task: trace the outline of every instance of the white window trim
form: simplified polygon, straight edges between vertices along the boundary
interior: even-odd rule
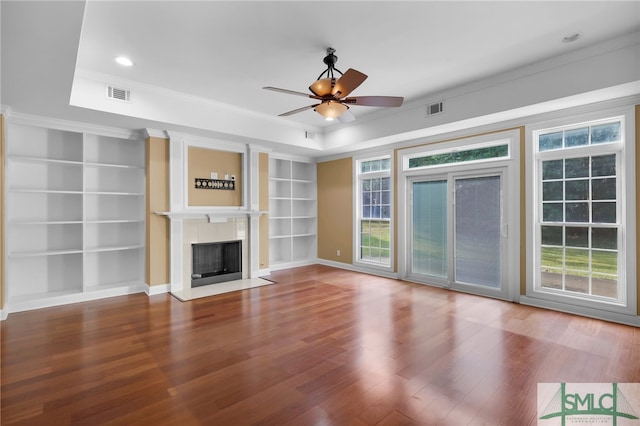
[[[578,115],[559,117],[526,126],[526,191],[527,195],[526,232],[527,243],[526,248],[526,296],[521,297],[521,303],[621,322],[640,325],[637,315],[637,287],[636,266],[632,259],[636,259],[636,221],[635,172],[635,113],[633,105],[607,110],[596,110]],[[541,291],[535,288],[536,264],[535,254],[538,246],[536,227],[540,194],[536,193],[537,183],[537,160],[553,155],[551,150],[538,153],[535,145],[537,132],[556,128],[579,127],[583,124],[611,119],[616,117],[623,117],[623,133],[624,143],[611,143],[619,148],[621,172],[619,185],[622,189],[619,210],[621,214],[622,232],[621,251],[624,255],[623,268],[618,274],[626,279],[626,294],[621,296],[625,303],[605,302],[581,297],[577,295],[560,294],[548,291]],[[570,156],[584,152],[589,148],[578,147],[564,150]],[[591,146],[591,155],[602,153],[607,147],[603,146]]]
[[[353,182],[353,192],[355,195],[353,198],[353,254],[352,252],[354,266],[360,267],[364,270],[370,269],[376,271],[393,272],[395,263],[394,234],[395,222],[394,207],[395,193],[394,178],[395,172],[393,151],[385,151],[352,157],[354,177]],[[386,177],[390,177],[390,216],[389,221],[390,225],[389,260],[389,266],[380,263],[362,260],[359,255],[360,241],[360,229],[361,203],[360,180],[363,175],[367,178]],[[390,158],[390,171],[382,171],[368,172],[365,174],[360,174],[360,163],[373,160]]]

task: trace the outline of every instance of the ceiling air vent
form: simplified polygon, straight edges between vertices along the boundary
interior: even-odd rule
[[[429,116],[441,113],[443,112],[443,102],[441,101],[427,106],[427,110],[426,115]]]
[[[309,139],[311,140],[315,139],[315,133],[310,131],[305,130],[305,139]]]
[[[118,100],[119,101],[130,102],[131,98],[131,91],[128,89],[120,88],[110,85],[106,85],[106,94],[108,99]]]

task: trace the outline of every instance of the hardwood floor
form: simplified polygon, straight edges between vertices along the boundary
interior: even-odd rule
[[[168,295],[147,296],[140,294],[9,315],[1,325],[1,425],[240,425],[251,424],[278,425],[536,425],[537,382],[640,382],[640,329],[419,285],[316,265],[275,272],[271,276],[278,284],[183,303]]]

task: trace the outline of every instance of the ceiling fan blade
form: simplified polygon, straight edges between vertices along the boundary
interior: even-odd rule
[[[278,115],[281,116],[288,116],[314,108],[320,104],[313,104],[315,105],[310,105],[300,108],[290,111],[280,114]]]
[[[332,91],[332,95],[337,99],[345,97],[360,85],[367,79],[367,75],[364,74],[356,70],[350,68],[337,80],[335,85]]]
[[[263,87],[263,89],[282,93],[294,95],[301,96],[309,98],[320,99],[318,96],[306,93],[291,90],[278,88],[269,86],[265,87]]]
[[[356,119],[352,112],[349,110],[348,110],[344,112],[344,113],[337,117],[337,120],[341,123],[345,123],[353,121]]]
[[[352,97],[342,100],[342,103],[350,105],[368,106],[387,107],[398,107],[402,105],[403,101],[403,97],[379,96],[363,96],[359,97]]]

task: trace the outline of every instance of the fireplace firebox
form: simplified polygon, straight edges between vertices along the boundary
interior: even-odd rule
[[[242,242],[238,240],[236,241],[212,242],[192,244],[192,264],[191,287],[195,287],[240,279],[242,279]]]

